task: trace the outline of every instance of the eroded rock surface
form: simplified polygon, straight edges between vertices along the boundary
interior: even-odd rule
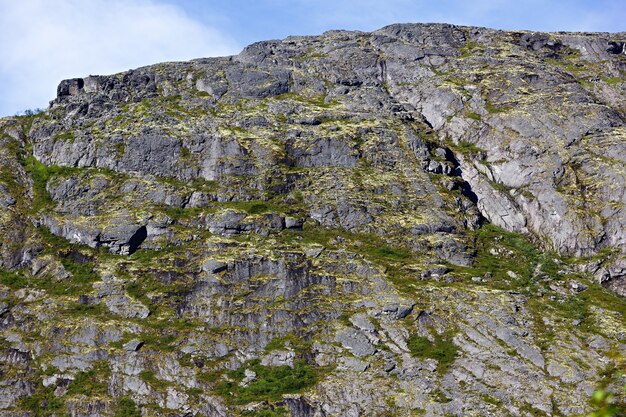
[[[591,394],[599,387],[619,393],[626,344],[626,75],[625,34],[507,32],[439,24],[392,25],[370,33],[341,31],[252,44],[236,56],[152,65],[112,76],[93,76],[62,81],[50,106],[43,114],[0,119],[0,416],[73,415],[215,416],[284,415],[295,417],[416,415],[553,416],[588,414]]]

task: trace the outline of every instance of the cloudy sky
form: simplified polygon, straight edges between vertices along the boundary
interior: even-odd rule
[[[259,40],[283,38],[289,35],[317,34],[330,29],[372,30],[395,22],[442,22],[507,29],[525,29],[541,31],[626,31],[626,0],[515,0],[291,0],[0,0],[0,115],[12,115],[27,109],[47,106],[48,101],[54,98],[58,82],[63,79],[94,74],[108,74],[158,62],[235,54],[248,44]]]

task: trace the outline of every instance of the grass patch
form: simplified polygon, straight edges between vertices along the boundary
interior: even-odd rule
[[[257,359],[245,364],[237,370],[228,372],[229,380],[220,381],[216,386],[215,391],[231,402],[240,405],[258,401],[274,402],[280,400],[284,394],[293,394],[315,385],[317,378],[315,370],[303,360],[296,360],[293,369],[288,366],[270,367],[262,366]],[[240,386],[246,368],[256,372],[256,379],[244,387]]]
[[[431,342],[426,336],[410,335],[407,341],[407,345],[412,355],[417,358],[424,359],[428,358],[437,360],[437,371],[440,373],[445,373],[455,359],[457,354],[457,347],[452,341],[452,334],[446,333],[442,335],[436,334],[434,337],[434,342]]]
[[[369,259],[385,260],[404,261],[411,257],[411,252],[404,248],[397,248],[386,246],[373,246],[365,245],[363,252]]]
[[[46,189],[47,182],[50,177],[50,172],[47,166],[38,161],[31,154],[24,160],[24,169],[30,174],[33,181],[33,202],[31,208],[32,211],[36,212],[43,208],[51,205],[52,201]]]
[[[31,206],[31,212],[37,212],[42,209],[50,206],[54,203],[46,189],[46,185],[49,179],[54,176],[68,175],[76,172],[80,170],[79,168],[65,167],[55,166],[57,165],[48,166],[38,161],[33,155],[29,155],[21,161],[24,168],[30,175],[33,181],[33,200]]]
[[[79,295],[90,291],[92,284],[100,279],[90,256],[85,255],[72,244],[64,239],[51,234],[44,226],[37,229],[44,237],[44,240],[49,246],[45,252],[52,254],[58,259],[65,269],[71,274],[70,278],[60,280],[54,279],[48,276],[38,277],[27,277],[18,272],[10,272],[0,268],[0,283],[13,289],[28,288],[37,288],[46,290],[49,294],[56,295]],[[79,263],[75,258],[83,260]]]
[[[475,51],[481,47],[478,43],[470,41],[467,41],[465,45],[461,48],[459,50],[461,53],[461,58],[467,58],[474,55]]]
[[[598,328],[591,310],[591,306],[600,306],[604,309],[613,311],[621,315],[622,320],[626,320],[626,303],[624,299],[595,283],[591,283],[586,290],[579,293],[573,294],[563,300],[555,300],[550,303],[560,317],[569,320],[575,320],[579,321],[578,327],[595,333],[602,330]]]
[[[283,213],[288,211],[289,207],[282,205],[264,201],[256,200],[251,201],[246,201],[232,202],[220,203],[220,206],[227,208],[230,208],[245,212],[249,214],[279,213]]]
[[[64,408],[64,400],[54,394],[55,388],[54,386],[46,387],[38,384],[36,392],[26,397],[22,397],[19,402],[21,407],[29,411],[31,417],[46,417],[62,411]]]
[[[106,396],[108,392],[108,379],[110,376],[110,370],[106,361],[97,361],[90,370],[76,373],[73,381],[68,385],[67,395],[83,395],[91,397],[92,396]]]
[[[14,290],[23,288],[27,287],[29,282],[24,276],[20,274],[7,271],[3,269],[0,269],[0,284],[4,285]]]
[[[497,104],[494,103],[486,99],[485,103],[485,107],[488,112],[488,113],[493,114],[501,113],[509,111],[511,108],[508,106]]]
[[[75,260],[69,257],[62,257],[61,262],[63,266],[66,270],[72,274],[72,281],[78,284],[90,284],[96,281],[100,278],[98,274],[94,271],[94,266],[92,262],[88,261],[82,263]],[[67,252],[65,255],[68,256]]]
[[[269,352],[276,350],[282,350],[287,349],[286,345],[298,354],[305,354],[310,351],[311,346],[313,342],[303,335],[299,336],[290,333],[289,335],[273,338],[266,346],[264,351]]]
[[[197,374],[197,378],[201,381],[210,384],[214,384],[219,381],[223,374],[224,374],[224,370],[211,370],[209,371],[203,371]]]
[[[166,206],[163,207],[163,211],[166,215],[172,219],[176,220],[189,219],[197,217],[198,215],[202,213],[202,208],[183,208]]]
[[[484,151],[473,143],[468,141],[461,140],[458,145],[453,147],[455,150],[465,156],[474,157],[478,156],[480,152]]]
[[[176,337],[172,335],[162,335],[146,334],[142,334],[142,339],[146,347],[161,351],[172,352],[176,350],[176,346],[174,344],[176,340]]]
[[[141,412],[134,401],[130,398],[125,396],[119,398],[117,402],[116,409],[114,417],[140,417],[142,416]]]
[[[467,113],[466,111],[466,116],[473,120],[477,121],[481,121],[481,115],[477,113],[469,111]]]
[[[152,370],[144,370],[140,372],[139,377],[145,382],[154,388],[162,390],[166,389],[169,385],[168,382],[162,380],[157,378],[155,374]]]
[[[318,95],[310,97],[297,94],[298,93],[289,92],[274,97],[274,99],[279,100],[291,100],[300,102],[307,105],[310,105],[325,109],[335,107],[340,103],[336,100],[332,100],[326,101],[326,95]]]
[[[492,287],[503,289],[509,289],[513,288],[525,291],[533,291],[538,284],[532,276],[544,274],[555,277],[560,267],[553,260],[559,256],[555,253],[541,250],[526,236],[520,233],[510,232],[491,224],[486,224],[474,231],[474,238],[476,254],[474,264],[470,267],[449,266],[456,272],[468,276],[482,276],[488,273],[493,273],[493,278],[489,280]],[[515,279],[508,277],[507,270],[515,273],[517,277]]]
[[[49,293],[55,295],[79,295],[91,291],[92,284],[100,279],[99,275],[95,270],[95,266],[91,260],[91,258],[84,255],[79,251],[72,248],[73,245],[61,238],[57,238],[63,241],[60,243],[66,246],[53,252],[59,259],[65,270],[71,274],[71,278],[60,280],[55,280],[48,277],[43,277],[32,280],[33,284],[38,287],[44,289]],[[51,250],[56,248],[53,244]],[[81,259],[80,262],[75,259]]]
[[[622,80],[622,78],[618,77],[613,77],[609,78],[601,77],[602,80],[609,85],[615,85],[621,82]]]
[[[63,313],[67,315],[75,317],[80,318],[87,316],[92,316],[106,317],[110,316],[110,311],[102,304],[84,304],[77,302],[73,302],[64,304]]]

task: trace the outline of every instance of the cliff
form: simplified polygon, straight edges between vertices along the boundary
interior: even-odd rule
[[[236,56],[153,65],[114,75],[64,80],[46,112],[0,120],[0,416],[409,416],[540,416],[582,415],[601,405],[590,403],[592,393],[622,392],[626,329],[626,34],[509,32],[439,24],[401,24],[369,33],[341,31],[255,43]]]

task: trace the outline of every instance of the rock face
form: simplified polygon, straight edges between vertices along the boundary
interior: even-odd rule
[[[626,105],[626,34],[508,32],[448,25],[392,25],[370,33],[341,31],[253,44],[236,56],[155,65],[111,76],[93,76],[62,81],[48,111],[0,120],[0,415],[288,416],[483,415],[579,415],[590,411],[590,396],[598,386],[618,392],[626,347]]]

